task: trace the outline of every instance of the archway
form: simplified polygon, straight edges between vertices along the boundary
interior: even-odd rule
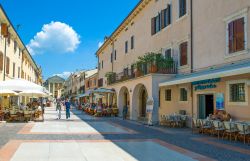
[[[134,109],[132,110],[134,110],[133,119],[138,120],[145,120],[147,118],[146,107],[148,97],[148,93],[146,88],[143,84],[139,84],[134,88],[133,97],[133,105]]]
[[[126,104],[128,108],[128,113],[127,118],[131,117],[130,116],[130,98],[129,91],[127,87],[122,87],[120,90],[118,100],[119,100],[118,104],[119,102],[118,108],[119,106],[119,112],[121,117],[122,115],[123,108]]]

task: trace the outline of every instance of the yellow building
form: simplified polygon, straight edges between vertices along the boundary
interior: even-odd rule
[[[37,84],[42,85],[42,72],[41,68],[37,66],[37,65],[30,54],[25,45],[18,34],[13,25],[9,19],[2,6],[0,6],[0,22],[1,26],[0,45],[0,81],[2,81],[12,79],[18,79],[20,78],[33,82]]]

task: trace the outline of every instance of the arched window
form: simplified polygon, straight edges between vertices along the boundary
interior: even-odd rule
[[[3,54],[4,53],[0,52],[0,71],[4,70],[3,69]]]

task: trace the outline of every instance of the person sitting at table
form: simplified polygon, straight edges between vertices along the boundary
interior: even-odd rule
[[[23,103],[20,103],[20,109],[22,110],[26,110],[26,108]]]

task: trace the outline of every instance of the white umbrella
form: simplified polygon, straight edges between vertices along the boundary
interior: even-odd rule
[[[26,90],[19,93],[20,96],[24,96],[33,97],[31,96],[40,97],[45,97],[49,96],[45,93],[40,91],[34,90]]]
[[[0,81],[0,89],[4,90],[6,89],[14,91],[19,91],[34,90],[43,92],[44,91],[44,87],[43,87],[32,82],[26,81],[28,80],[18,79],[11,79],[13,80]]]
[[[11,90],[5,89],[0,89],[0,96],[9,96],[7,95],[12,96],[19,95],[17,93]]]

